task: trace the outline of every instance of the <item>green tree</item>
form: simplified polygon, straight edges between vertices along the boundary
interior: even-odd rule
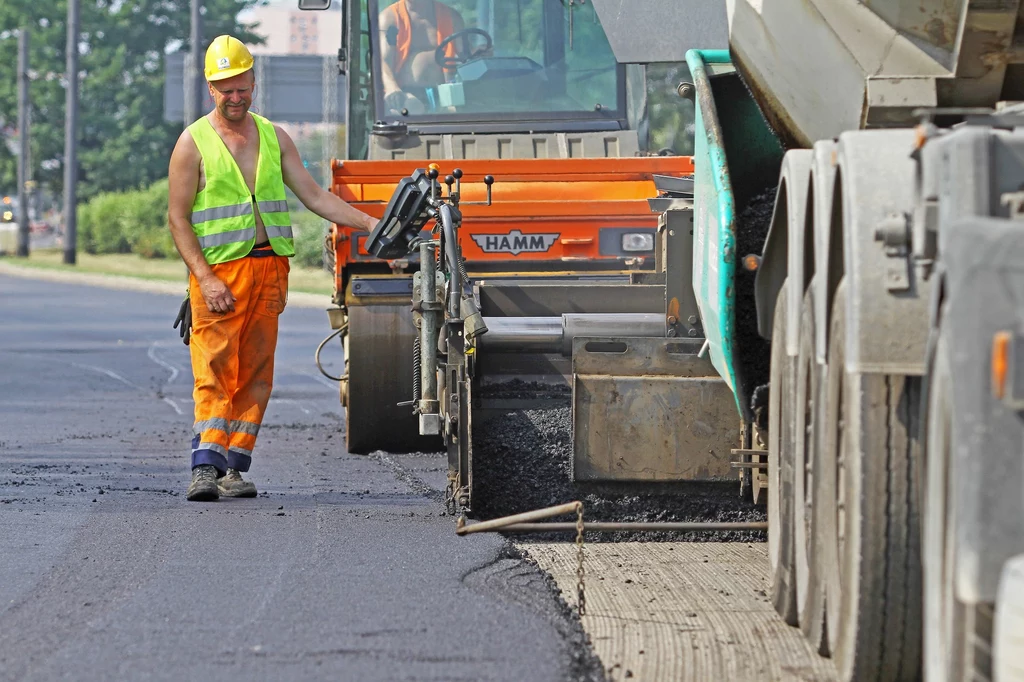
[[[679,97],[676,88],[681,81],[691,81],[690,73],[685,63],[648,64],[646,71],[647,75],[648,113],[650,125],[650,151],[671,150],[676,154],[691,155],[694,149],[694,133],[695,111],[693,102]]]
[[[81,0],[79,144],[79,197],[84,201],[101,192],[143,187],[166,175],[169,154],[183,125],[163,121],[165,55],[169,49],[188,50],[190,0]],[[16,160],[9,141],[17,122],[17,44],[16,29],[27,24],[31,30],[30,69],[36,75],[30,86],[33,176],[42,186],[58,194],[63,191],[63,174],[67,0],[1,0],[0,5],[0,62],[12,66],[0,72],[0,165],[0,187],[16,187]],[[261,41],[248,27],[237,23],[237,14],[261,0],[204,0],[204,32],[207,41],[222,33],[230,33],[249,43]]]

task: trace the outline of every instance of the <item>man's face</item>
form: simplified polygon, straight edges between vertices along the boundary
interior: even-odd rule
[[[242,120],[250,108],[254,91],[254,73],[250,71],[222,80],[209,83],[209,89],[216,108],[222,117],[230,121],[237,121]]]

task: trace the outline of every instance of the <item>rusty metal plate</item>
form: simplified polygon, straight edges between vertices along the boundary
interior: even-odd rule
[[[576,338],[573,345],[573,480],[578,481],[729,481],[736,477],[730,466],[731,449],[737,447],[740,423],[732,393],[708,360],[696,357],[702,340],[651,338]]]

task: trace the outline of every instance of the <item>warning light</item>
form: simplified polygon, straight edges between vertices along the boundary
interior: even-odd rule
[[[10,196],[4,196],[3,201],[4,204],[9,204],[11,203],[11,199]]]
[[[9,211],[5,211],[3,214],[3,218],[5,221],[9,221],[13,220],[13,212]]]
[[[761,261],[761,257],[755,254],[749,254],[743,258],[743,265],[744,269],[750,272],[755,272],[759,268]]]
[[[1012,333],[1008,331],[1000,331],[994,335],[992,350],[992,387],[994,398],[1003,399],[1006,393],[1006,381],[1008,376],[1010,348],[1012,337]]]
[[[429,170],[434,170],[440,172],[440,168],[439,164],[435,163],[431,163],[427,166]]]

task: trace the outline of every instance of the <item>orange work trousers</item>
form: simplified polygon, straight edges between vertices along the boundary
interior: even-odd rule
[[[222,475],[227,468],[248,472],[259,429],[272,391],[275,353],[278,335],[278,318],[286,305],[289,264],[287,257],[278,256],[268,247],[254,250],[247,257],[211,266],[213,271],[228,287],[236,299],[234,311],[222,314],[209,311],[195,278],[190,276],[190,295],[193,328],[191,333],[190,350],[194,379],[195,420],[192,445],[192,468],[205,464],[213,465]]]

